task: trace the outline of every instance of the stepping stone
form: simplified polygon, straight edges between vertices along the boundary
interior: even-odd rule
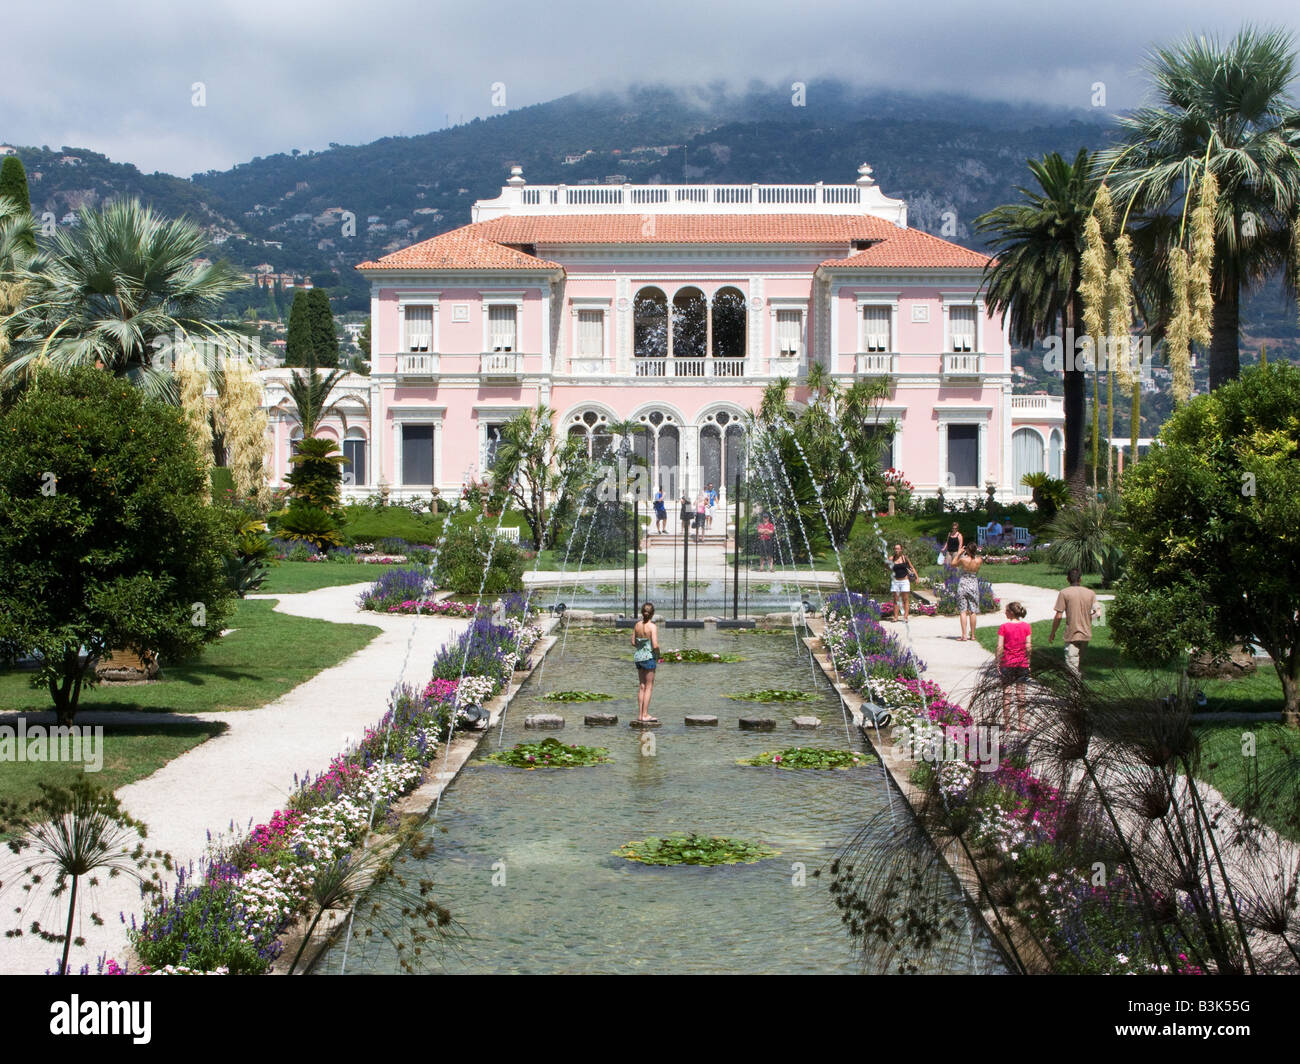
[[[739,720],[739,728],[742,730],[765,731],[771,731],[775,729],[776,721],[771,718],[747,717],[741,717]]]
[[[661,722],[657,720],[644,721],[634,718],[629,721],[629,726],[636,729],[651,729],[661,727]]]
[[[584,723],[588,726],[605,726],[616,725],[618,722],[618,715],[610,713],[591,713],[584,716]]]
[[[802,716],[793,718],[792,723],[796,729],[814,729],[820,727],[822,723],[821,719],[814,716]]]
[[[684,718],[686,726],[691,727],[718,726],[718,717],[710,715],[689,715]]]
[[[526,729],[552,729],[563,728],[565,724],[565,718],[557,714],[533,714],[525,717],[524,725]]]

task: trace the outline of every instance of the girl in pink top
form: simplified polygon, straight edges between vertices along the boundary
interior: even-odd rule
[[[1020,602],[1009,602],[1005,611],[1007,621],[998,628],[997,658],[1003,689],[1004,729],[1010,730],[1010,703],[1011,687],[1015,686],[1018,712],[1017,717],[1017,730],[1023,730],[1023,719],[1025,699],[1025,683],[1030,673],[1030,658],[1032,638],[1030,625],[1024,621],[1027,611]]]

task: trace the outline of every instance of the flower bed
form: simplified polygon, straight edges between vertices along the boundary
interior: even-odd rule
[[[910,605],[910,613],[919,616],[935,616],[938,612],[937,607],[933,604],[914,601]],[[894,616],[894,608],[892,602],[882,602],[878,604],[879,616],[883,618]]]
[[[438,656],[434,676],[421,692],[402,686],[387,713],[364,733],[359,745],[335,757],[324,773],[296,781],[287,805],[235,843],[218,842],[200,867],[183,870],[170,894],[158,897],[138,921],[132,916],[129,938],[146,971],[265,973],[282,949],[279,937],[297,917],[309,913],[316,883],[349,860],[371,829],[385,830],[393,802],[419,785],[445,739],[468,707],[481,705],[507,681],[517,653],[525,655],[540,636],[540,630],[527,623],[527,599],[519,598],[503,603],[508,623],[497,626],[481,620]],[[491,675],[477,674],[465,663],[467,646],[470,665],[486,662],[494,667]],[[439,677],[437,667],[453,674]]]
[[[465,618],[474,616],[477,612],[473,604],[448,600],[440,601],[429,599],[412,599],[387,606],[383,612],[402,615],[419,614],[425,616],[437,616]],[[362,607],[370,609],[374,607]]]
[[[612,853],[617,856],[640,863],[662,866],[679,865],[701,865],[710,866],[741,863],[753,863],[776,855],[780,852],[761,844],[733,838],[704,836],[696,834],[675,833],[662,837],[652,837],[627,843]]]
[[[1024,757],[1024,746],[1001,746],[997,763],[978,760],[970,738],[976,730],[971,714],[932,682],[906,674],[912,666],[923,667],[887,644],[865,679],[856,653],[861,646],[881,646],[876,606],[861,596],[835,596],[827,615],[824,644],[838,673],[855,691],[892,711],[894,741],[910,743],[916,761],[910,781],[927,795],[916,809],[939,826],[940,837],[960,837],[985,884],[996,884],[1008,917],[1019,918],[1040,942],[1054,971],[1065,973],[1147,974],[1156,973],[1205,974],[1202,966],[1188,957],[1199,949],[1192,903],[1185,892],[1155,895],[1155,906],[1186,915],[1180,926],[1198,949],[1192,949],[1174,935],[1172,921],[1154,930],[1144,924],[1141,901],[1118,867],[1097,882],[1096,865],[1079,866],[1079,809],[1069,810],[1065,795],[1036,775]]]
[[[389,612],[391,607],[399,607],[408,602],[427,601],[427,595],[436,588],[426,567],[412,567],[387,570],[357,598],[360,609],[381,612]]]

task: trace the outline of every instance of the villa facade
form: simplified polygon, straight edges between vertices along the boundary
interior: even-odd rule
[[[371,282],[372,374],[347,377],[338,391],[346,419],[329,419],[319,434],[336,437],[350,462],[348,495],[456,495],[467,480],[489,477],[501,425],[521,411],[544,404],[555,412],[557,434],[580,436],[596,452],[612,443],[611,424],[629,419],[647,427],[641,450],[671,496],[731,484],[745,461],[745,414],[758,406],[765,387],[781,376],[800,383],[815,362],[843,381],[887,375],[892,383],[881,414],[897,423],[888,458],[923,493],[982,494],[991,482],[1001,500],[1027,497],[1019,477],[1035,469],[1061,474],[1064,419],[1059,397],[1013,396],[1010,354],[1002,322],[990,315],[981,295],[985,256],[907,226],[906,203],[884,196],[864,165],[856,182],[842,185],[528,185],[517,166],[497,198],[476,203],[471,224],[358,266]],[[274,483],[282,483],[296,430],[284,387],[288,370],[266,371]]]

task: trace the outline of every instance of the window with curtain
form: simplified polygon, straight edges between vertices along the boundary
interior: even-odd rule
[[[599,310],[579,310],[578,317],[577,355],[588,357],[602,357],[604,353],[604,312]]]
[[[491,350],[497,352],[512,352],[517,350],[517,334],[516,307],[512,305],[491,305],[489,309],[489,339]]]
[[[777,310],[777,328],[778,352],[787,357],[800,355],[802,346],[802,310]]]
[[[362,485],[367,483],[366,457],[367,441],[359,430],[349,429],[343,444],[343,456],[347,460],[343,470],[348,483],[355,485]]]
[[[958,487],[974,487],[979,485],[979,451],[978,447],[979,427],[975,424],[948,424],[947,469],[952,479],[952,485]]]
[[[890,350],[891,346],[890,328],[891,324],[891,309],[887,306],[863,306],[863,330],[861,350],[865,352],[885,352]]]
[[[1013,478],[1014,489],[1019,493],[1023,490],[1022,479],[1027,474],[1044,471],[1044,449],[1042,441],[1037,432],[1023,427],[1012,434]]]
[[[433,310],[432,306],[406,306],[405,312],[406,346],[409,352],[429,352],[432,345],[432,328]]]
[[[974,306],[954,306],[949,309],[950,333],[953,352],[970,352],[975,350],[975,328],[976,322]]]
[[[402,425],[402,484],[407,485],[432,485],[434,465],[434,425]]]

